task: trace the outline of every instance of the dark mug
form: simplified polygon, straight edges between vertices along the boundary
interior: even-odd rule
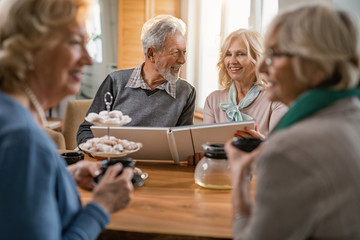
[[[248,138],[234,137],[232,143],[232,145],[243,151],[247,152],[251,152],[252,151],[260,145],[264,140],[263,140],[259,138]]]
[[[108,168],[109,167],[118,163],[121,163],[123,166],[123,168],[119,173],[120,176],[124,168],[129,167],[137,170],[134,173],[132,180],[132,183],[134,187],[141,186],[144,184],[144,180],[146,180],[141,176],[143,175],[139,168],[135,168],[135,162],[132,158],[128,157],[124,157],[120,158],[116,158],[109,160],[103,160],[101,163],[101,174],[94,178],[94,182],[97,184],[101,180]]]
[[[66,161],[67,165],[70,165],[75,163],[79,161],[84,159],[84,154],[80,152],[65,152],[67,153],[62,153],[61,155],[64,159]]]

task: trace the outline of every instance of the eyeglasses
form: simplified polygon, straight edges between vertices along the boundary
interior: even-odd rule
[[[263,57],[264,63],[265,61],[266,66],[271,66],[273,62],[274,58],[283,57],[290,57],[297,56],[297,54],[286,52],[276,52],[272,49],[268,49],[264,54]]]

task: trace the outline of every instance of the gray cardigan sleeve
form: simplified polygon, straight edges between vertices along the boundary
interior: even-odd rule
[[[192,87],[192,90],[188,98],[187,103],[182,112],[180,117],[177,122],[176,126],[182,126],[189,125],[193,125],[193,121],[195,106],[196,93],[195,88]]]
[[[306,239],[309,235],[312,227],[317,219],[320,205],[318,201],[321,187],[319,185],[320,181],[312,166],[303,166],[299,158],[310,158],[311,156],[301,151],[283,151],[272,148],[270,151],[266,151],[259,156],[259,164],[257,168],[257,186],[255,198],[255,203],[252,209],[249,217],[245,216],[241,216],[234,219],[233,226],[234,239],[258,240],[263,239]],[[297,149],[294,145],[292,149]]]

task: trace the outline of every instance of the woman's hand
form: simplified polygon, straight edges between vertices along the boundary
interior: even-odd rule
[[[133,169],[128,167],[124,169],[120,176],[118,175],[122,168],[122,165],[119,163],[109,167],[104,175],[101,180],[94,189],[93,194],[93,201],[101,206],[110,214],[117,211],[125,208],[129,203],[132,197],[133,193],[133,186],[131,182],[133,175]]]
[[[238,131],[235,136],[237,137],[250,138],[259,138],[264,140],[265,138],[265,137],[258,129],[258,125],[255,125],[255,129],[250,129],[246,127],[243,131]]]
[[[93,178],[99,175],[100,173],[101,162],[95,162],[84,160],[83,160],[69,166],[67,168],[79,186],[88,189],[94,189]]]
[[[234,216],[240,213],[245,214],[249,214],[251,209],[249,194],[248,190],[249,190],[251,166],[254,160],[261,150],[261,145],[253,151],[249,153],[239,150],[232,145],[232,140],[229,140],[225,145],[225,151],[226,151],[230,167],[231,174],[232,188],[232,196],[233,210]]]

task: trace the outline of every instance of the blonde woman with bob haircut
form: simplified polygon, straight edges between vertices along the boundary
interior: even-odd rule
[[[238,29],[227,36],[221,48],[220,54],[220,58],[217,65],[219,70],[219,84],[222,89],[213,92],[207,97],[204,108],[204,123],[218,123],[232,121],[236,121],[255,120],[256,124],[255,130],[250,129],[237,133],[243,137],[259,137],[264,138],[275,125],[287,109],[283,104],[269,101],[266,94],[267,82],[261,74],[256,69],[256,64],[259,60],[263,51],[262,42],[262,36],[256,31],[244,29]]]
[[[288,111],[273,130],[264,145],[251,153],[245,153],[233,147],[230,140],[225,146],[232,174],[232,198],[234,219],[233,223],[234,239],[250,239],[254,240],[267,239],[360,239],[360,147],[360,91],[358,87],[360,75],[359,32],[358,21],[345,11],[329,4],[316,3],[299,6],[283,11],[270,23],[265,36],[265,57],[259,64],[259,72],[264,73],[271,86],[267,91],[270,101],[280,101],[290,107]],[[257,178],[254,203],[248,201],[248,193],[243,190],[250,184],[247,177],[249,171],[255,171]]]
[[[0,7],[0,174],[0,225],[1,239],[33,240],[38,239],[95,239],[108,223],[110,214],[127,206],[131,198],[133,189],[131,182],[133,171],[127,167],[119,177],[122,166],[116,165],[108,170],[98,185],[94,187],[92,179],[100,173],[100,163],[84,161],[66,167],[65,162],[58,153],[55,144],[42,128],[46,123],[44,110],[53,106],[70,94],[75,94],[80,90],[82,69],[87,65],[91,65],[92,61],[86,49],[87,36],[85,22],[90,2],[83,0],[0,0]],[[92,201],[83,207],[78,194],[76,183],[85,188],[94,189]]]

